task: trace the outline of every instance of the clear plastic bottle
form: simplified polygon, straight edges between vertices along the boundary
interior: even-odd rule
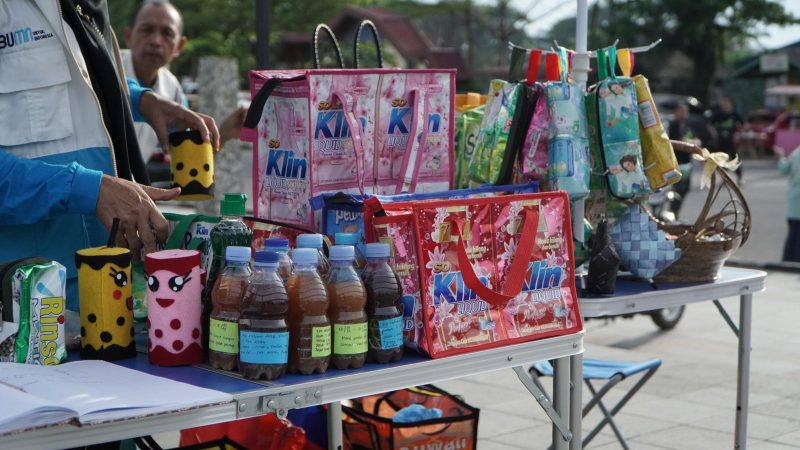
[[[255,253],[253,273],[248,280],[242,303],[239,324],[240,347],[239,362],[239,371],[245,378],[273,380],[284,374],[288,363],[289,331],[286,319],[288,314],[289,300],[287,292],[281,279],[278,274],[279,264],[279,254],[271,251],[259,251]]]
[[[212,291],[225,263],[226,247],[231,246],[250,247],[252,239],[252,230],[240,219],[245,213],[246,195],[239,193],[226,193],[220,204],[222,220],[209,231],[210,246],[205,263],[207,270],[207,277],[206,288],[203,294],[203,324],[209,324],[208,318],[212,307]],[[206,345],[209,335],[208,330],[204,328],[204,342]],[[209,348],[207,344],[204,348]]]
[[[330,300],[329,314],[333,327],[333,350],[332,363],[337,369],[360,368],[366,360],[368,347],[367,340],[367,316],[365,312],[366,296],[364,285],[354,268],[354,247],[349,245],[336,245],[330,248],[331,270],[326,280],[326,285]]]
[[[292,272],[292,262],[289,256],[289,240],[282,238],[269,238],[264,241],[264,250],[278,253],[279,259],[278,273],[285,284]]]
[[[369,360],[374,362],[383,363],[401,360],[403,353],[403,338],[402,334],[403,318],[399,307],[402,296],[402,284],[389,264],[390,250],[389,245],[384,243],[371,243],[366,245],[367,264],[364,272],[363,279],[366,286],[367,302],[369,354]]]
[[[292,255],[294,270],[288,281],[290,342],[288,370],[293,373],[311,374],[315,372],[323,373],[327,370],[331,356],[331,323],[327,315],[329,303],[328,294],[322,279],[317,271],[318,253],[315,249],[302,248],[293,250]]]
[[[302,234],[297,236],[296,243],[296,249],[307,248],[315,249],[318,253],[318,261],[317,265],[318,271],[324,280],[330,270],[330,264],[327,257],[323,254],[323,236],[320,234]]]
[[[359,234],[353,233],[335,233],[335,245],[350,245],[354,247],[355,251],[354,266],[359,276],[361,276],[366,265],[366,261],[364,256],[359,248],[360,243],[360,238]]]
[[[230,246],[226,248],[225,258],[226,263],[214,286],[211,294],[213,306],[210,317],[209,348],[209,361],[212,367],[225,370],[236,370],[239,354],[239,327],[240,306],[251,271],[249,265],[251,252],[250,247]]]

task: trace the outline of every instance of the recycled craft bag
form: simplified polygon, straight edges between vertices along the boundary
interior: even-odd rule
[[[254,216],[307,228],[314,228],[314,218],[308,204],[310,198],[323,192],[375,193],[425,192],[448,190],[452,184],[454,165],[453,153],[455,70],[447,69],[318,69],[307,70],[269,71],[250,71],[250,81],[253,100],[245,122],[245,128],[257,129],[257,134],[245,133],[254,143],[253,168]]]
[[[505,156],[511,124],[516,111],[517,99],[522,86],[518,83],[510,83],[503,80],[491,80],[487,103],[484,114],[476,140],[475,149],[469,165],[469,178],[471,183],[482,184],[493,184],[497,182]]]
[[[457,94],[456,99],[455,128],[455,156],[456,163],[454,183],[454,187],[458,189],[468,187],[469,183],[469,176],[468,167],[475,149],[476,141],[485,110],[486,96],[474,93]]]
[[[614,46],[597,51],[598,75],[601,81],[590,89],[586,101],[587,109],[592,110],[590,123],[592,140],[595,171],[601,170],[607,181],[608,189],[612,196],[621,199],[631,199],[649,192],[650,186],[644,173],[639,136],[638,107],[636,99],[636,90],[634,81],[627,77],[616,77],[615,72],[617,52]]]
[[[480,410],[468,404],[451,394],[432,385],[427,385],[354,399],[352,407],[342,405],[343,420],[342,425],[344,449],[402,450],[407,449],[428,449],[426,448],[472,450],[477,448],[478,423]],[[442,417],[427,419],[404,423],[391,420],[398,411],[412,405],[420,405],[428,409],[435,408],[441,411]]]
[[[681,256],[681,249],[675,246],[675,241],[667,238],[666,233],[658,228],[658,224],[650,219],[648,213],[642,210],[638,204],[633,204],[619,219],[612,229],[611,236],[615,248],[620,258],[621,265],[637,276],[650,280],[664,270]]]
[[[529,51],[526,82],[523,86],[525,95],[520,95],[520,101],[527,100],[527,106],[518,108],[517,113],[520,120],[515,120],[514,125],[526,130],[518,156],[521,174],[526,180],[545,181],[547,177],[548,159],[548,138],[550,123],[550,116],[545,97],[544,84],[536,81],[541,60],[542,50],[533,49]],[[512,50],[512,59],[514,52],[522,50],[515,46]],[[520,115],[527,110],[527,116],[523,119]],[[515,130],[510,134],[516,134]]]
[[[640,135],[645,173],[650,184],[651,189],[656,190],[678,182],[681,178],[681,172],[672,145],[661,121],[660,115],[652,98],[647,78],[641,75],[637,75],[633,77],[635,83],[637,100],[638,104]],[[624,67],[622,56],[619,63]]]
[[[424,324],[420,291],[420,269],[418,256],[416,251],[417,241],[413,216],[410,206],[411,202],[434,199],[459,198],[473,198],[481,196],[494,196],[506,193],[529,193],[538,192],[538,183],[507,186],[486,186],[475,188],[424,194],[413,194],[390,196],[380,196],[358,203],[362,208],[363,213],[361,217],[367,242],[381,242],[389,244],[394,256],[390,261],[391,266],[400,279],[403,290],[402,304],[403,316],[403,340],[406,347],[418,351],[424,336]],[[383,204],[401,202],[401,206],[384,209]]]
[[[33,257],[11,261],[0,265],[0,282],[2,286],[2,325],[0,329],[0,362],[12,362],[43,365],[53,365],[67,361],[65,325],[65,295],[66,269],[60,263],[41,257]]]
[[[559,47],[559,55],[547,54],[546,59],[548,79],[553,79],[557,77],[559,81],[549,81],[544,88],[550,115],[550,122],[548,147],[549,151],[548,178],[550,182],[549,189],[566,191],[572,201],[584,198],[589,192],[589,176],[590,168],[589,155],[588,128],[583,93],[578,85],[567,79],[568,63],[566,49]]]
[[[389,217],[374,219],[376,231],[383,222],[395,220],[408,228],[409,215],[413,222],[415,248],[405,248],[406,236],[392,236],[397,255],[415,252],[420,274],[419,279],[423,323],[420,349],[434,358],[574,332],[582,328],[574,286],[574,264],[568,199],[564,193],[523,194],[471,199],[439,200],[384,204],[383,208]]]

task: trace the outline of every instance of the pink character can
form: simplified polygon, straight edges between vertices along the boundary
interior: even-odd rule
[[[148,356],[151,364],[166,366],[188,365],[202,363],[204,358],[201,337],[202,292],[205,281],[205,271],[200,268],[200,253],[193,250],[165,250],[148,254],[145,258],[145,270],[147,275],[148,327]]]

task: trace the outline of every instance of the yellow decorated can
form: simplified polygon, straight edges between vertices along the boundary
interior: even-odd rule
[[[131,253],[128,249],[120,247],[93,247],[80,250],[76,253],[75,259],[78,275],[81,327],[81,359],[117,360],[135,356],[132,286],[131,277]]]
[[[181,200],[200,201],[208,200],[213,198],[214,177],[214,158],[212,146],[209,142],[204,142],[200,132],[196,130],[187,130],[169,133],[170,145],[170,163],[172,187],[181,187],[181,194],[176,198]]]

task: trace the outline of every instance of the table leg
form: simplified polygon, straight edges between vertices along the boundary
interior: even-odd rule
[[[570,450],[581,450],[582,446],[582,389],[583,385],[582,381],[583,373],[583,353],[570,356],[570,405],[569,426],[572,433],[572,437],[569,447]]]
[[[556,412],[563,418],[569,417],[570,407],[569,399],[570,391],[570,357],[555,359],[554,369],[553,388],[553,402]],[[553,446],[555,450],[567,450],[569,446],[569,442],[562,437],[557,427],[553,424],[552,435]]]
[[[746,445],[749,398],[750,359],[751,345],[752,294],[745,294],[740,296],[739,340],[738,357],[737,398],[735,438],[735,449],[745,449]]]
[[[328,404],[327,420],[328,438],[328,446],[329,450],[343,450],[342,427],[342,417],[341,402],[333,402]]]

